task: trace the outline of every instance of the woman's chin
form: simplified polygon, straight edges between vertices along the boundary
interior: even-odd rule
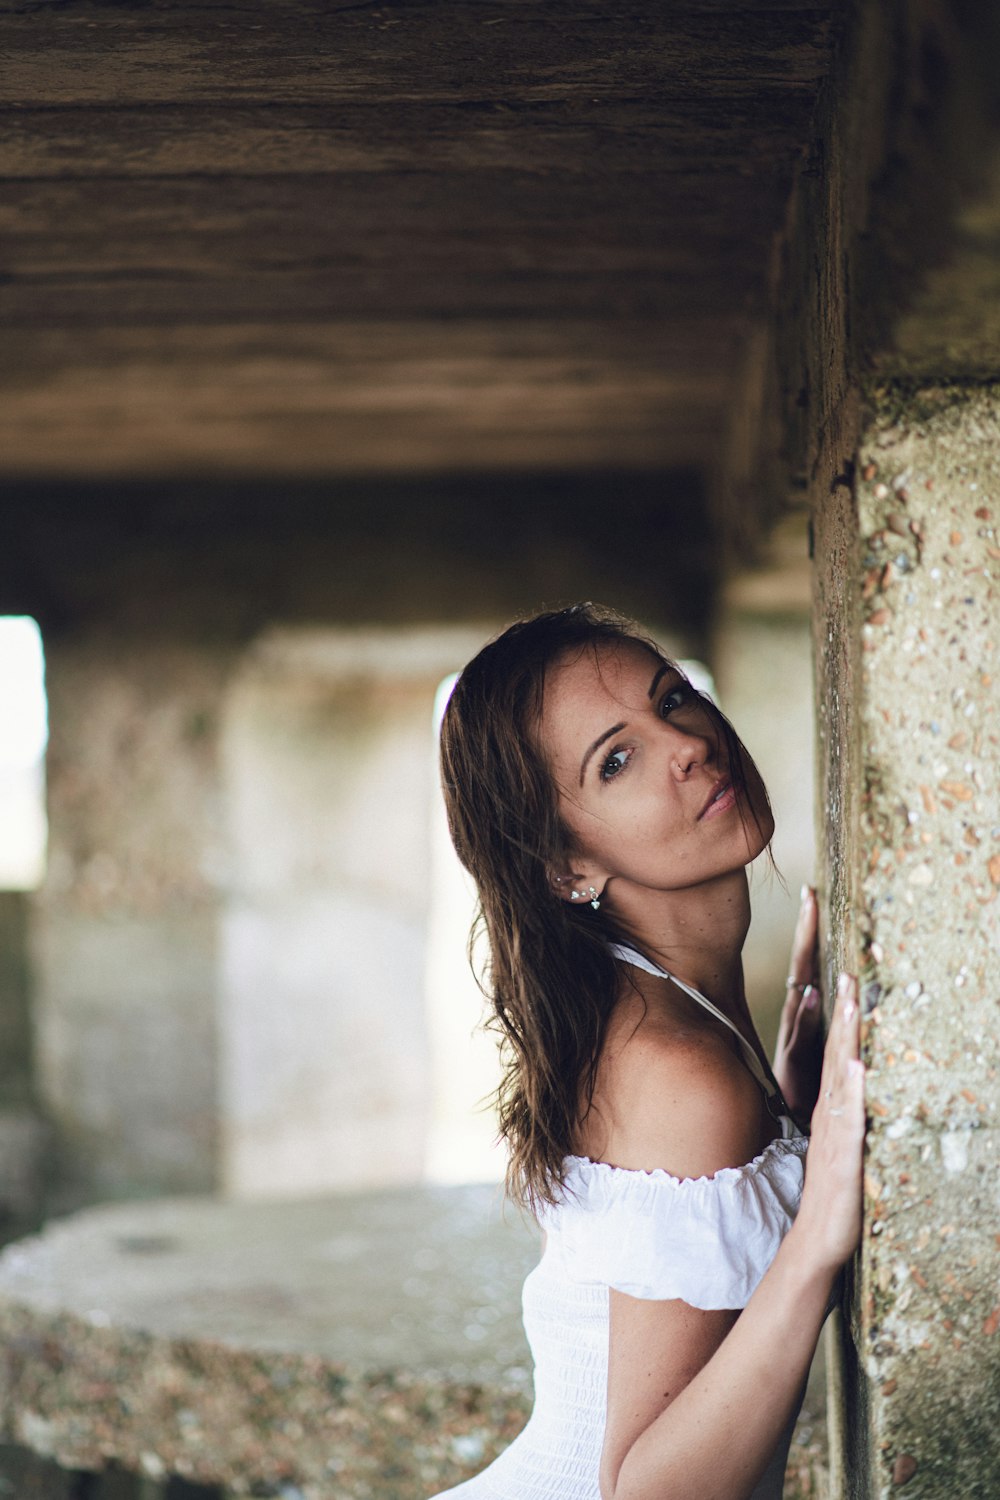
[[[752,819],[748,821],[745,831],[747,847],[747,864],[751,863],[761,856],[768,848],[774,833],[774,821],[769,812],[761,818],[759,826],[755,825]]]

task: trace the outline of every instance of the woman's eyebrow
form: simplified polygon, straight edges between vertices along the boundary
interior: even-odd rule
[[[624,721],[613,726],[600,735],[588,748],[583,758],[580,774],[580,785],[582,786],[587,765],[592,755],[603,743],[626,727]]]
[[[596,739],[588,748],[581,763],[580,780],[580,785],[583,785],[587,764],[595,751],[608,739],[626,727],[625,721],[611,727]],[[652,699],[661,680],[670,671],[675,670],[671,663],[663,662],[655,674],[648,690],[648,698]]]

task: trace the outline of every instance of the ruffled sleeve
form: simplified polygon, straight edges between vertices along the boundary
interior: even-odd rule
[[[545,1213],[542,1223],[570,1281],[604,1284],[641,1299],[681,1299],[701,1309],[743,1308],[770,1265],[797,1211],[802,1191],[807,1137],[795,1136],[772,1141],[753,1162],[697,1179],[678,1179],[661,1170],[646,1172],[617,1168],[576,1157],[570,1158],[561,1201]]]

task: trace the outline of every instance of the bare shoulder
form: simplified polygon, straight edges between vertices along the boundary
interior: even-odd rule
[[[626,1014],[609,1039],[600,1071],[598,1107],[605,1126],[602,1157],[617,1166],[649,1171],[659,1167],[678,1177],[710,1176],[724,1167],[743,1165],[759,1153],[767,1125],[761,1089],[723,1036],[710,1027],[678,1027],[644,1016],[634,1024]]]

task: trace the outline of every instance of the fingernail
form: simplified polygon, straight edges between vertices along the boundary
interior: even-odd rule
[[[818,991],[815,987],[810,985],[805,990],[803,994],[803,1004],[806,1009],[813,1010],[817,1008],[818,1002]]]
[[[852,977],[847,971],[841,971],[838,976],[837,985],[837,992],[838,996],[843,997],[850,993],[852,985]]]
[[[808,901],[810,894],[810,888],[807,884],[803,884],[801,888],[800,897],[802,904],[804,904]]]

